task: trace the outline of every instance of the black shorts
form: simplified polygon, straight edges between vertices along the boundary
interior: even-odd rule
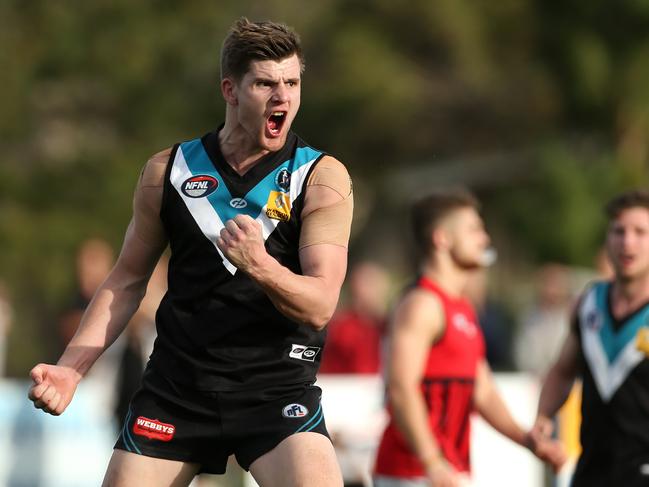
[[[201,464],[200,472],[220,474],[225,472],[228,457],[233,454],[244,469],[248,470],[252,462],[272,449],[287,437],[299,432],[317,432],[328,437],[321,405],[321,389],[311,384],[298,384],[269,387],[259,390],[212,392],[197,391],[174,383],[149,369],[144,376],[142,386],[135,394],[132,400],[115,448],[147,456]]]

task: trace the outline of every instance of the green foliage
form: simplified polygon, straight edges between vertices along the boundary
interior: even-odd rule
[[[21,351],[48,349],[48,345],[32,345],[35,336],[54,336],[55,318],[74,288],[74,252],[82,239],[99,235],[118,248],[130,216],[131,194],[141,166],[152,153],[215,128],[222,119],[218,61],[220,45],[229,26],[238,16],[285,21],[301,33],[307,58],[302,107],[296,129],[312,144],[330,150],[347,164],[369,200],[390,169],[407,167],[421,160],[472,159],[540,147],[537,172],[512,184],[479,188],[518,241],[538,260],[551,258],[573,263],[588,263],[601,235],[600,204],[615,190],[644,182],[649,150],[649,72],[646,61],[649,50],[649,3],[645,0],[618,1],[613,13],[608,2],[417,0],[405,3],[386,0],[327,0],[301,3],[294,0],[240,1],[99,0],[91,2],[64,0],[0,1],[0,57],[2,89],[0,93],[0,278],[8,283],[18,313],[12,341],[20,351],[11,355],[10,372],[24,374],[34,355]],[[576,135],[599,149],[596,157],[585,156],[566,141]]]
[[[618,192],[648,184],[649,179],[638,174],[628,166],[620,163],[609,156],[593,155],[587,156],[579,155],[562,145],[553,144],[543,150],[539,156],[537,170],[529,183],[505,192],[494,194],[491,212],[501,216],[511,238],[517,241],[519,247],[528,250],[533,261],[540,263],[551,261],[587,267],[592,266],[597,252],[602,246],[606,223],[603,208],[606,201]]]

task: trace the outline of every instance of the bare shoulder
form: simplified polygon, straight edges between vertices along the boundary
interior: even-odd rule
[[[421,327],[425,328],[436,327],[442,322],[443,314],[443,307],[439,297],[428,291],[418,288],[414,288],[406,293],[397,306],[395,310],[394,321],[396,326],[408,328],[417,328]]]
[[[167,166],[173,149],[170,147],[159,152],[150,157],[144,166],[141,177],[141,185],[144,187],[158,187],[163,185]]]

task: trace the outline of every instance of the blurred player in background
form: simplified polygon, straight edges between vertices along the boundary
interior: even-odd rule
[[[484,341],[473,308],[463,296],[470,274],[484,266],[489,239],[478,211],[478,203],[471,194],[458,190],[429,195],[415,204],[412,212],[415,241],[423,258],[420,277],[403,295],[396,307],[389,328],[390,342],[387,360],[387,390],[391,418],[379,446],[375,468],[375,487],[456,486],[469,482],[470,465],[469,456],[470,416],[474,408],[496,430],[558,468],[565,458],[558,443],[545,439],[537,441],[514,421],[497,390],[485,357]]]
[[[577,305],[570,328],[559,357],[551,368],[545,379],[540,397],[535,432],[540,436],[549,436],[552,431],[552,418],[566,400],[577,375],[582,377],[582,407],[581,440],[582,450],[571,485],[575,487],[605,487],[613,486],[636,487],[649,486],[649,191],[631,191],[619,195],[610,201],[605,208],[608,219],[606,246],[614,274],[612,279],[595,282],[584,291]]]
[[[225,124],[204,136],[175,146],[153,156],[143,169],[134,197],[134,212],[118,261],[90,303],[79,328],[56,365],[39,364],[30,372],[34,383],[28,395],[37,407],[61,415],[71,400],[78,383],[104,350],[119,336],[140,303],[152,271],[166,246],[171,245],[167,292],[156,314],[157,339],[140,388],[133,399],[104,480],[106,486],[186,486],[198,472],[223,473],[230,453],[263,486],[338,486],[343,483],[320,407],[320,389],[314,385],[327,325],[335,309],[346,270],[352,210],[352,185],[345,167],[332,157],[307,145],[290,128],[300,104],[301,79],[304,63],[298,35],[284,25],[270,22],[251,23],[243,17],[233,25],[223,44],[221,59],[221,91],[226,103]]]

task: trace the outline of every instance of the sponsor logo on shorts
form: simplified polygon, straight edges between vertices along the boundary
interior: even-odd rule
[[[140,416],[139,416],[133,424],[133,433],[137,435],[144,436],[148,438],[163,441],[169,441],[173,438],[175,431],[175,425],[163,423],[156,419],[155,420]]]
[[[308,409],[302,405],[297,403],[293,403],[288,405],[284,407],[282,411],[282,415],[287,418],[301,418],[308,415]]]
[[[231,207],[237,209],[241,209],[246,208],[248,204],[246,200],[242,198],[232,198],[229,203]]]
[[[320,347],[314,347],[295,344],[292,344],[292,348],[289,357],[305,361],[314,362],[316,357],[320,351]]]
[[[277,173],[275,181],[280,190],[284,192],[288,192],[290,190],[291,174],[286,168],[283,168]]]
[[[198,198],[207,196],[212,193],[217,189],[219,184],[217,179],[209,175],[197,175],[187,179],[182,183],[181,188],[182,192],[187,196],[193,198]]]

